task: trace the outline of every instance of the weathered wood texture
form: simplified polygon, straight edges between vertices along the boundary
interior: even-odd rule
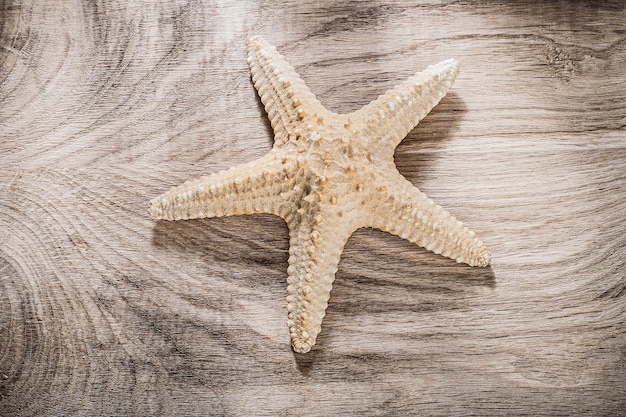
[[[622,2],[430,2],[306,2],[4,0],[2,4],[0,87],[0,416],[255,415],[626,415],[626,12]],[[260,157],[272,147],[271,129],[251,83],[245,57],[245,39],[259,33],[283,52],[326,106],[341,112],[354,110],[418,70],[450,56],[461,61],[461,73],[451,92],[399,146],[395,158],[402,174],[477,232],[494,254],[490,269],[464,267],[377,230],[360,230],[347,242],[320,337],[314,351],[301,357],[290,350],[286,319],[287,229],[280,218],[262,215],[168,223],[155,222],[147,216],[148,200],[182,181]]]

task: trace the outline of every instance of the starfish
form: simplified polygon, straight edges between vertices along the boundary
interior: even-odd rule
[[[282,217],[287,223],[290,239],[287,294],[288,326],[294,351],[305,354],[312,348],[320,331],[343,248],[350,235],[359,227],[371,227],[397,235],[433,252],[472,266],[487,266],[492,255],[474,233],[429,198],[398,172],[393,159],[395,147],[445,95],[457,76],[459,63],[452,59],[433,65],[409,78],[362,108],[349,114],[337,114],[323,107],[293,68],[274,47],[256,35],[248,40],[248,58],[252,79],[270,120],[275,136],[274,144],[269,153],[257,160],[182,184],[151,201],[150,213],[154,218],[171,220],[203,218],[258,213],[269,213]]]

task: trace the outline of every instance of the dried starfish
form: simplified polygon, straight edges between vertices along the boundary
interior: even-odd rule
[[[183,184],[152,200],[150,214],[156,218],[171,220],[203,218],[256,213],[270,213],[282,217],[288,225],[290,238],[287,297],[288,323],[293,349],[300,353],[309,352],[319,334],[343,247],[351,234],[359,227],[372,227],[395,234],[433,252],[473,266],[487,266],[492,256],[476,235],[415,187],[398,172],[393,159],[395,147],[444,96],[458,74],[458,63],[451,59],[428,67],[355,112],[343,115],[332,112],[323,107],[294,70],[273,46],[257,36],[248,40],[248,60],[253,82],[264,105],[275,134],[275,142],[271,151],[260,159]]]

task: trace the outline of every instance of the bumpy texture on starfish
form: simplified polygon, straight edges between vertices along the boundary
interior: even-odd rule
[[[288,323],[293,349],[300,353],[308,352],[315,343],[327,306],[342,250],[349,236],[359,227],[371,227],[392,233],[436,253],[473,266],[488,266],[491,254],[476,235],[415,187],[398,172],[393,160],[394,148],[444,96],[458,74],[458,63],[451,59],[429,67],[413,76],[357,111],[342,116],[323,107],[296,72],[272,46],[257,36],[248,41],[248,58],[253,82],[264,105],[275,134],[274,149],[260,159],[183,184],[152,200],[150,214],[158,219],[177,220],[257,213],[270,213],[282,217],[288,225],[290,236],[287,299]]]

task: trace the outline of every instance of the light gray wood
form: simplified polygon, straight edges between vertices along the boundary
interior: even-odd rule
[[[622,2],[428,2],[190,2],[9,0],[1,2],[0,71],[0,416],[413,415],[624,415],[626,408],[626,12]],[[320,337],[311,354],[297,355],[290,350],[286,318],[287,229],[278,217],[259,215],[181,222],[154,222],[147,214],[148,200],[180,182],[263,156],[272,146],[271,129],[249,78],[244,40],[258,33],[279,48],[325,105],[338,112],[352,111],[425,66],[453,56],[461,62],[461,73],[450,93],[398,147],[395,160],[403,175],[478,233],[493,254],[492,266],[483,270],[463,266],[376,230],[357,230],[345,248]]]

